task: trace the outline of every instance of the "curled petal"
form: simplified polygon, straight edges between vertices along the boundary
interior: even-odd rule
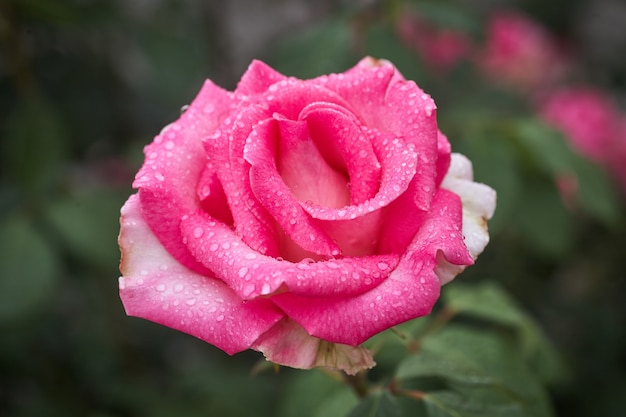
[[[278,364],[300,369],[310,369],[314,367],[324,367],[346,371],[348,375],[353,375],[362,370],[371,368],[375,366],[371,353],[365,348],[327,342],[311,336],[299,325],[291,320],[286,319],[279,322],[256,342],[253,348],[263,353],[267,360]]]
[[[119,242],[122,253],[121,271],[123,275],[119,281],[121,299],[128,315],[140,317],[190,334],[218,347],[230,354],[248,349],[264,333],[284,316],[269,300],[263,299],[245,302],[219,280],[192,271],[183,266],[164,249],[141,215],[139,199],[135,195],[130,197],[122,209],[121,228]]]
[[[309,334],[328,341],[356,346],[376,334],[399,323],[428,314],[439,296],[440,282],[435,272],[440,257],[450,264],[467,265],[474,263],[464,244],[461,232],[461,206],[458,196],[446,190],[438,190],[433,200],[431,210],[408,249],[395,268],[382,261],[377,266],[382,270],[393,269],[389,277],[379,285],[369,291],[353,297],[317,298],[285,293],[275,295],[272,299],[289,317],[304,327]]]
[[[254,140],[249,141],[244,151],[245,158],[251,165],[249,176],[249,185],[256,199],[272,216],[291,240],[306,251],[319,255],[336,256],[340,254],[339,246],[318,226],[314,223],[310,215],[304,211],[300,202],[294,198],[293,192],[287,185],[279,173],[274,157],[276,145],[269,143],[274,139],[279,143],[280,126],[288,122],[279,123],[276,119],[269,119],[256,125],[250,137]],[[332,171],[321,158],[314,155],[312,165],[319,170]],[[296,194],[313,194],[322,193],[319,187],[296,190]],[[337,186],[329,179],[323,185],[331,188],[331,192]],[[302,175],[310,174],[310,179],[317,182],[314,177],[315,173],[305,169]],[[334,193],[335,197],[327,197],[325,201],[342,199],[341,195]],[[298,185],[295,180],[287,179],[294,186]],[[294,151],[287,151],[289,157],[293,157]],[[291,121],[291,130],[297,129]],[[346,194],[346,186],[340,184]]]
[[[212,220],[206,213],[198,212],[187,217],[181,225],[183,235],[191,251],[204,266],[212,271],[243,299],[252,299],[273,294],[284,290],[294,294],[306,294],[312,297],[317,297],[359,294],[372,288],[384,281],[398,261],[398,255],[385,255],[336,259],[314,262],[305,261],[294,263],[259,254],[244,243],[226,226]]]

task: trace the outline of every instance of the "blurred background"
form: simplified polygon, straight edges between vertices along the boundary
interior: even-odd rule
[[[436,100],[441,128],[457,151],[467,154],[474,163],[476,177],[499,191],[498,209],[490,227],[493,240],[477,264],[456,279],[468,282],[491,280],[499,283],[539,324],[561,358],[565,368],[547,382],[557,416],[626,416],[626,282],[623,264],[626,253],[626,3],[621,0],[421,0],[320,0],[188,0],[0,0],[0,393],[1,416],[291,416],[316,406],[287,399],[285,391],[298,382],[298,371],[251,375],[250,369],[261,357],[253,352],[230,356],[189,336],[125,315],[117,294],[119,209],[132,190],[130,184],[143,159],[142,148],[168,123],[176,119],[207,77],[231,90],[252,59],[261,58],[285,74],[301,77],[344,71],[365,55],[388,59]]]

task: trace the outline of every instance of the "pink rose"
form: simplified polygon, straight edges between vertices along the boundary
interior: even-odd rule
[[[578,86],[560,89],[549,94],[539,104],[539,113],[543,120],[563,133],[574,149],[591,160],[604,165],[615,177],[618,182],[626,189],[626,169],[624,163],[626,156],[626,118],[621,110],[607,93],[591,87]]]
[[[497,12],[489,19],[487,27],[486,42],[476,59],[485,76],[508,86],[517,88],[525,92],[535,93],[539,90],[551,85],[562,78],[567,66],[565,55],[557,43],[556,39],[543,27],[524,15],[516,12]]]
[[[258,60],[252,63],[234,92],[228,92],[207,81],[194,101],[178,120],[165,128],[145,150],[146,161],[133,182],[137,191],[122,208],[120,246],[122,251],[120,293],[127,313],[189,333],[231,354],[248,349],[260,350],[269,361],[299,368],[326,366],[352,373],[375,365],[369,352],[359,345],[370,337],[396,324],[430,313],[441,287],[472,262],[488,242],[486,219],[492,215],[496,196],[490,187],[472,182],[471,163],[461,155],[451,155],[448,140],[438,131],[434,101],[411,81],[406,81],[391,63],[366,58],[347,72],[306,80],[285,77]]]
[[[472,42],[469,36],[462,32],[447,28],[438,27],[426,21],[418,15],[407,11],[398,22],[397,27],[397,32],[400,39],[410,48],[416,51],[426,64],[438,71],[447,72],[453,68],[461,61],[469,56],[472,48]]]
[[[588,87],[571,87],[555,91],[542,100],[539,106],[539,112],[544,121],[563,132],[570,142],[573,148],[582,154],[597,162],[605,162],[613,153],[613,143],[619,135],[622,125],[620,112],[609,96],[599,90]]]

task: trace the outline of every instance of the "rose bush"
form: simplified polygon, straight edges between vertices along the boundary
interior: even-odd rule
[[[300,368],[326,365],[352,373],[374,365],[370,353],[359,345],[373,335],[399,323],[429,313],[442,286],[474,260],[488,242],[486,222],[495,208],[495,191],[472,181],[471,163],[461,155],[451,155],[449,142],[438,129],[434,101],[411,81],[406,81],[390,62],[366,58],[347,72],[306,80],[285,77],[258,60],[252,63],[233,92],[226,91],[207,81],[194,101],[178,120],[166,127],[145,149],[145,161],[133,184],[138,191],[123,206],[119,242],[122,251],[120,293],[126,312],[189,333],[231,354],[248,349],[260,350],[272,362]]]

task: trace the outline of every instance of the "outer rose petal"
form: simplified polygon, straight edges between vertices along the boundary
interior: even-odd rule
[[[203,265],[212,271],[243,299],[251,299],[272,294],[283,289],[295,294],[304,294],[315,297],[351,296],[367,291],[384,281],[398,262],[398,256],[394,254],[362,257],[349,257],[327,261],[294,263],[259,254],[247,245],[229,228],[212,220],[202,211],[188,215],[181,224],[183,236],[190,250]],[[385,264],[385,268],[377,267]]]
[[[464,156],[460,154],[452,154],[451,166],[441,186],[455,193],[461,198],[463,206],[463,234],[467,248],[475,260],[484,249],[489,241],[487,222],[494,214],[496,202],[496,192],[484,184],[473,182],[473,172],[471,162]],[[436,272],[443,285],[450,281],[463,270],[465,266],[454,265],[441,258]]]
[[[121,271],[123,275],[119,281],[121,298],[128,315],[141,317],[195,336],[231,354],[248,349],[265,332],[284,316],[269,300],[263,299],[245,302],[219,280],[196,273],[184,267],[166,251],[141,215],[139,198],[133,194],[122,208],[121,227],[119,242],[122,253]]]
[[[319,366],[342,370],[351,375],[355,374],[360,370],[372,368],[375,364],[370,352],[365,348],[327,342],[311,336],[299,324],[287,319],[279,322],[256,342],[253,348],[263,353],[267,360],[279,364],[301,369],[308,369]]]
[[[196,188],[200,177],[207,163],[207,158],[200,141],[202,137],[213,132],[227,112],[232,100],[231,94],[207,81],[198,95],[180,119],[165,128],[144,151],[146,158],[144,164],[137,174],[133,186],[138,189],[142,212],[148,224],[165,248],[182,264],[199,272],[204,271],[190,254],[180,238],[179,221],[184,214],[197,208],[199,204]]]
[[[433,199],[431,210],[408,250],[386,280],[372,290],[354,297],[336,298],[315,298],[284,293],[275,295],[272,299],[289,317],[304,327],[310,335],[329,341],[356,346],[372,336],[390,327],[408,320],[428,314],[439,296],[440,282],[435,270],[440,255],[448,262],[457,265],[468,265],[474,262],[468,253],[459,230],[462,218],[461,205],[458,196],[445,190],[439,190]],[[391,267],[383,261],[377,265],[383,271]]]

